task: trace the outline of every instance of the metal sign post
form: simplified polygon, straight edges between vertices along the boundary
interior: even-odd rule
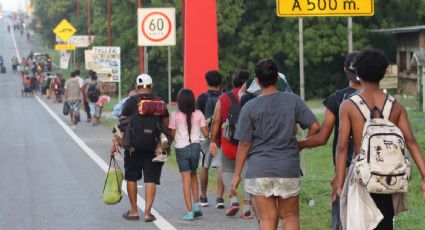
[[[300,96],[302,100],[305,100],[305,88],[304,69],[304,52],[303,33],[303,19],[301,16],[299,19],[299,57],[300,79]]]
[[[352,25],[352,17],[348,17],[348,24],[347,22],[348,26],[348,51],[349,53],[353,52],[353,42]]]
[[[168,46],[168,103],[170,104],[172,99],[171,96],[171,48],[172,47]]]

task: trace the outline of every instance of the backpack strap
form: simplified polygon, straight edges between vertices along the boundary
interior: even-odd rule
[[[392,113],[393,106],[395,102],[395,98],[393,96],[389,95],[387,95],[387,96],[382,113],[385,119],[390,119],[391,111]]]
[[[234,94],[233,94],[231,91],[226,93],[229,97],[231,100],[233,104],[240,104],[238,100],[236,98]]]
[[[362,98],[358,95],[353,95],[349,100],[353,102],[355,104],[357,108],[361,113],[365,121],[369,120],[371,116],[371,113],[369,108]]]

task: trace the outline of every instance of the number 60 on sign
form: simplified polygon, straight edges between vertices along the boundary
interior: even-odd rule
[[[281,17],[297,17],[320,16],[374,16],[374,0],[277,0],[277,15]]]

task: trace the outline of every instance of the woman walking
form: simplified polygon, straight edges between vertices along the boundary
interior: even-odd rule
[[[304,129],[309,129],[309,134],[317,132],[320,127],[313,113],[299,97],[293,94],[279,91],[276,85],[278,78],[278,68],[276,62],[271,59],[265,59],[257,63],[255,67],[256,80],[261,88],[261,94],[245,104],[241,111],[239,118],[235,136],[239,141],[235,172],[231,188],[232,195],[236,195],[245,161],[247,161],[244,187],[246,192],[253,195],[258,212],[261,230],[276,230],[279,218],[283,220],[283,230],[295,230],[300,228],[299,211],[300,171],[300,160],[295,130],[297,124]]]
[[[195,110],[195,98],[193,92],[188,89],[182,89],[179,93],[177,99],[178,111],[171,114],[171,117],[169,127],[175,140],[176,156],[177,161],[181,175],[183,184],[183,190],[186,206],[188,211],[184,214],[183,220],[192,221],[196,217],[202,216],[201,208],[199,201],[198,181],[196,171],[198,166],[200,154],[200,139],[201,131],[204,136],[208,136],[208,130],[206,124],[205,118],[200,110]],[[194,202],[192,206],[192,196]]]

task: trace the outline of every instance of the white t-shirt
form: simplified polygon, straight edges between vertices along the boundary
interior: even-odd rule
[[[169,127],[171,129],[176,129],[175,142],[175,148],[184,148],[190,144],[189,139],[188,129],[186,121],[186,115],[179,111],[171,113]],[[206,126],[205,118],[203,114],[200,110],[196,110],[192,115],[192,119],[191,117],[192,122],[191,133],[191,143],[199,143],[199,138],[201,134],[200,128]]]

